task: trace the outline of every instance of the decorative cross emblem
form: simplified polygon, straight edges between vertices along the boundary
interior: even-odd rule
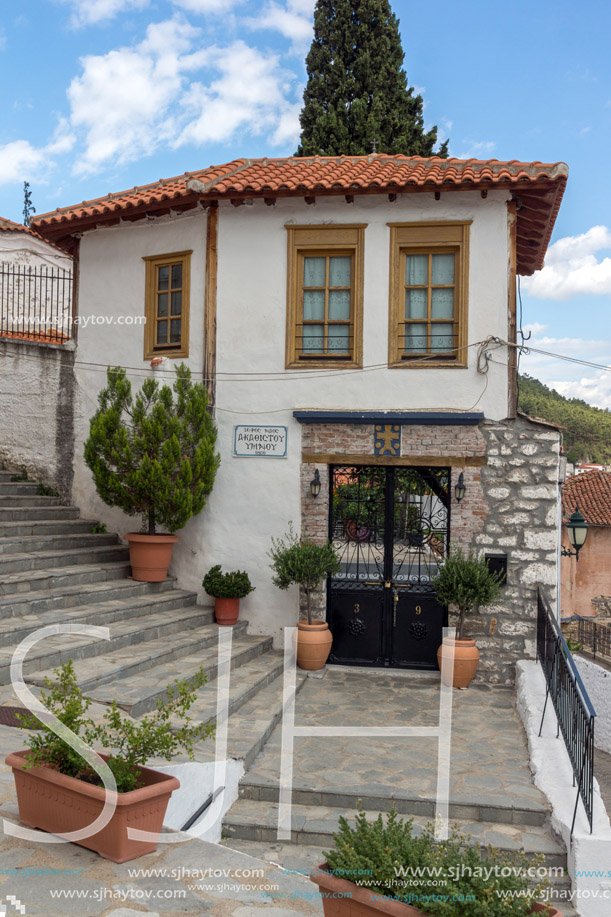
[[[390,425],[376,424],[374,430],[374,454],[384,456],[401,456],[401,425]]]

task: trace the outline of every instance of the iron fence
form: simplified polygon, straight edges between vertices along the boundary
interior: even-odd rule
[[[72,299],[72,271],[56,266],[0,263],[0,336],[28,340],[64,343],[72,337],[73,306]]]
[[[596,621],[580,618],[578,622],[578,642],[590,648],[595,657],[597,653],[611,658],[611,627]]]
[[[547,685],[545,702],[539,735],[541,735],[548,700],[551,699],[557,718],[557,737],[562,733],[573,771],[573,785],[578,788],[571,828],[572,839],[579,799],[581,798],[592,833],[593,823],[594,724],[596,714],[556,618],[546,597],[539,586],[538,593],[537,639],[537,656],[543,669]]]

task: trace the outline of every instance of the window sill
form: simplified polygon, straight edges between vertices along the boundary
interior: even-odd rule
[[[468,369],[468,364],[463,361],[455,361],[422,358],[424,359],[404,360],[397,360],[389,363],[389,368],[393,369],[397,368],[404,369],[420,369],[433,368],[438,369],[442,368],[447,369]]]
[[[335,370],[352,369],[362,369],[362,363],[352,359],[321,359],[301,359],[285,363],[285,369],[306,369],[311,368],[315,369],[324,368],[330,368]]]
[[[150,360],[158,357],[162,357],[170,359],[188,358],[189,354],[188,348],[182,348],[179,350],[174,349],[166,350],[156,350],[144,353],[144,360],[150,361]]]

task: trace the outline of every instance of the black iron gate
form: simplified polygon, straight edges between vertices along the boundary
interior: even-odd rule
[[[330,537],[340,559],[341,569],[328,583],[328,622],[334,638],[329,662],[357,665],[433,669],[437,667],[436,654],[442,638],[442,628],[447,622],[447,610],[436,602],[432,582],[449,546],[450,470],[446,468],[364,466],[335,466],[331,468],[330,509]]]

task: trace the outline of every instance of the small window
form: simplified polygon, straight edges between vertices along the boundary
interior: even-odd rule
[[[452,224],[391,224],[390,361],[390,365],[444,365],[466,366],[467,323],[468,223]]]
[[[287,331],[287,367],[333,365],[354,367],[362,364],[362,286],[364,226],[311,226],[307,227],[287,227],[289,235],[288,308]]]
[[[146,265],[146,283],[145,306],[146,321],[145,336],[145,360],[160,354],[169,356],[188,357],[189,326],[189,309],[190,251],[144,258]]]

